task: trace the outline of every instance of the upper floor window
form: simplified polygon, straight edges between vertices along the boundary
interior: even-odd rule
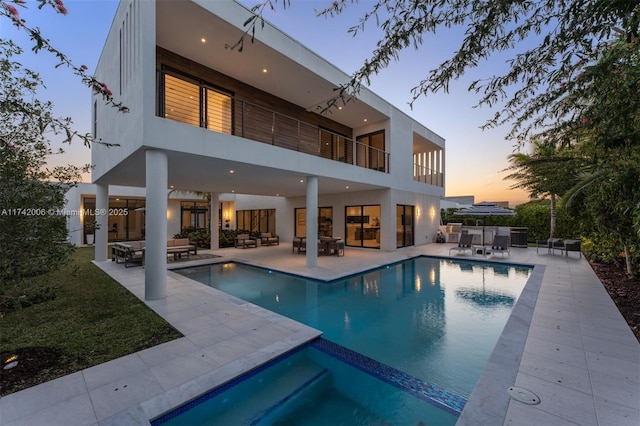
[[[356,137],[357,144],[356,151],[357,165],[368,168],[380,171],[386,171],[385,134],[384,130],[374,132]]]
[[[204,127],[215,131],[232,134],[232,99],[230,95],[221,92],[205,85],[170,74],[161,73],[163,94],[161,97],[160,116],[195,126]]]

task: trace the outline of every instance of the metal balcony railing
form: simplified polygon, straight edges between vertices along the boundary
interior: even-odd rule
[[[443,180],[444,174],[436,170],[431,169],[416,163],[414,163],[414,174],[413,178],[415,182],[416,181],[436,186],[443,187],[444,185]]]
[[[230,134],[284,148],[387,173],[389,172],[389,153],[333,132],[299,120],[278,112],[219,91],[207,86],[164,71],[158,71],[158,116],[224,133]]]

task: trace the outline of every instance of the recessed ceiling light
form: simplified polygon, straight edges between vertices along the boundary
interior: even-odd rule
[[[175,187],[172,185],[169,187],[172,189]]]
[[[346,189],[349,189],[349,186],[346,186]]]
[[[367,122],[367,118],[366,119],[365,117],[364,122]]]
[[[267,73],[269,71],[265,68],[263,68],[262,71],[263,73]]]
[[[203,37],[202,36],[201,41],[202,43],[206,43],[206,39]]]
[[[232,174],[234,173],[234,170],[229,170],[229,173]]]
[[[342,106],[339,106],[338,109],[341,110],[342,108]]]
[[[300,179],[300,183],[303,183],[304,181],[304,179]]]

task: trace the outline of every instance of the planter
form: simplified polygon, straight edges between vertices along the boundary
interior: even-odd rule
[[[94,244],[94,240],[95,236],[94,234],[87,234],[86,236],[86,240],[88,245],[92,245]]]

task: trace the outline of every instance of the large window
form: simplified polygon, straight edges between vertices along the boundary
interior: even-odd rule
[[[360,206],[347,206],[345,209],[345,225],[346,245],[357,247],[380,248],[380,205],[364,205]]]
[[[318,237],[328,237],[333,236],[333,207],[318,207]],[[306,237],[306,222],[307,212],[306,208],[296,208],[294,211],[295,223],[294,228],[296,237]]]
[[[233,126],[233,104],[231,95],[204,83],[174,74],[160,73],[162,94],[159,108],[161,116],[170,119],[195,126],[204,127],[218,132],[231,134]]]
[[[357,163],[359,166],[380,171],[386,171],[385,138],[384,130],[383,130],[363,135],[357,137],[356,155]]]
[[[276,234],[276,209],[261,209],[259,210],[240,210],[236,211],[236,226],[238,230],[241,230],[260,233],[269,232]]]
[[[414,244],[414,206],[408,205],[396,205],[396,230],[397,248],[415,245]]]
[[[351,162],[352,141],[347,137],[323,128],[320,128],[320,155],[321,157],[343,162]]]
[[[204,230],[209,228],[209,208],[210,204],[206,202],[187,202],[183,201],[181,204],[181,230],[186,231]]]
[[[170,119],[195,126],[200,126],[201,122],[200,117],[200,89],[198,85],[168,74],[164,76],[164,117]]]
[[[141,199],[127,199],[114,197],[110,197],[108,207],[113,214],[108,217],[108,242],[122,241],[143,240],[145,237],[145,200]],[[83,197],[83,206],[86,211],[94,212],[96,207],[96,201],[95,197]],[[83,218],[83,224],[90,220],[95,220],[95,216],[86,214]],[[83,240],[86,244],[86,236],[83,229]]]

